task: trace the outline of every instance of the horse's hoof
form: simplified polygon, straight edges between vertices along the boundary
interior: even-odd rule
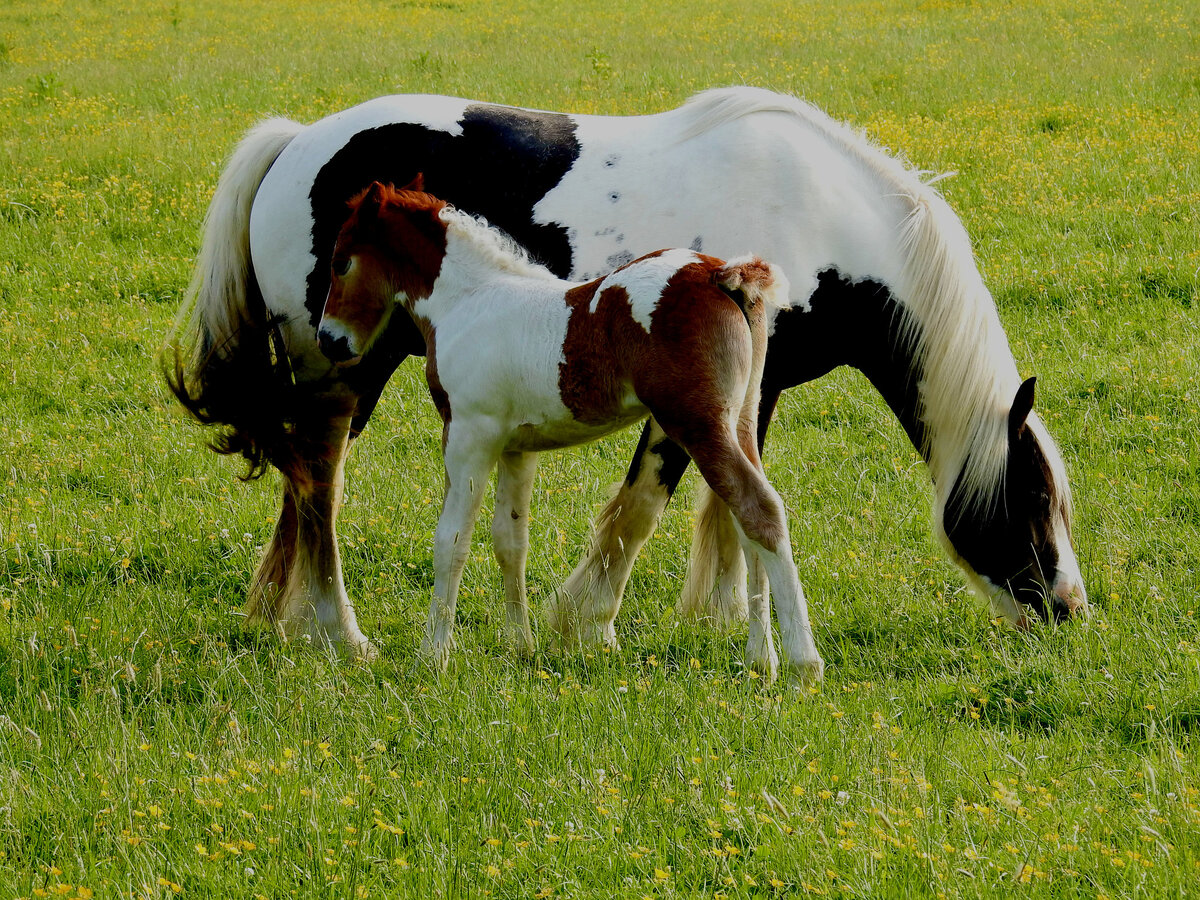
[[[522,659],[530,659],[536,655],[536,645],[531,635],[522,628],[515,628],[511,630],[506,630],[503,637],[503,645],[507,651]]]
[[[378,645],[368,639],[363,635],[356,641],[348,641],[346,646],[352,658],[365,663],[371,663],[378,659],[380,651]]]

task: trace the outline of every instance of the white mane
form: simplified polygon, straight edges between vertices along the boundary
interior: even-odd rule
[[[757,112],[778,112],[794,116],[826,141],[837,146],[879,188],[880,196],[899,200],[908,210],[897,226],[897,246],[904,262],[899,283],[888,285],[902,306],[902,327],[923,374],[919,388],[921,416],[927,427],[925,451],[941,507],[960,474],[968,506],[982,510],[997,502],[1008,459],[1008,416],[1020,379],[993,301],[979,274],[968,237],[958,218],[929,181],[855,131],[801,100],[756,88],[738,87],[707,91],[692,97],[682,109],[692,115],[684,130],[685,139]],[[1056,447],[1035,414],[1029,419],[1051,466],[1059,489],[1067,496],[1067,480]]]

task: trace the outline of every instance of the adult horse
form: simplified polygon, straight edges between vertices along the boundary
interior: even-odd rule
[[[307,125],[271,119],[247,133],[222,175],[209,211],[193,281],[180,318],[167,380],[199,421],[219,426],[215,448],[246,457],[253,475],[272,462],[285,476],[283,505],[275,531],[250,587],[250,619],[370,654],[343,583],[335,526],[348,444],[367,421],[398,362],[426,348],[408,316],[396,316],[359,366],[338,369],[318,348],[317,327],[329,287],[330,257],[350,199],[374,181],[404,184],[423,171],[427,188],[464,211],[486,216],[558,276],[585,280],[657,247],[676,245],[728,257],[750,249],[780,264],[792,285],[792,309],[779,315],[768,347],[759,424],[761,442],[780,392],[848,364],[861,370],[883,397],[928,465],[934,487],[934,530],[971,585],[1016,625],[1026,624],[1026,609],[1058,620],[1088,604],[1070,537],[1070,492],[1061,457],[1033,408],[1033,380],[1022,381],[961,223],[933,187],[859,135],[797,99],[749,87],[704,91],[676,110],[636,117],[576,116],[425,95],[383,97]],[[615,642],[613,622],[634,559],[687,466],[688,456],[652,424],[646,426],[625,480],[598,520],[592,546],[556,596],[549,620],[565,641]],[[745,568],[727,509],[709,495],[699,516],[681,611],[727,621],[745,618]]]

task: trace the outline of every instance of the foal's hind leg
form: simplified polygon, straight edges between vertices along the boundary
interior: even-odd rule
[[[646,424],[626,478],[597,519],[588,552],[571,574],[548,610],[549,621],[561,645],[617,645],[614,623],[632,567],[640,549],[653,531],[662,512],[690,461],[686,452],[667,436],[652,418]]]
[[[746,565],[731,512],[724,502],[705,485],[699,488],[696,523],[690,553],[687,577],[683,588],[680,606],[681,614],[691,618],[711,621],[721,627],[747,620]],[[763,378],[757,421],[757,448],[760,456],[769,425],[780,395],[780,390],[774,380]]]
[[[529,505],[538,458],[537,453],[502,453],[499,463],[492,531],[494,551],[503,574],[506,611],[506,639],[519,653],[532,654],[535,648],[529,618],[525,578],[525,567],[528,550]]]
[[[756,551],[746,554],[748,581],[748,632],[746,662],[750,668],[774,680],[778,672],[778,657],[773,640],[771,613],[771,596],[764,566]],[[741,553],[742,540],[736,531],[731,514],[726,507],[725,512],[728,517],[736,545]]]
[[[764,568],[778,615],[785,663],[806,682],[821,680],[824,666],[814,642],[805,599],[794,564],[782,501],[762,474],[755,447],[741,448],[728,430],[719,428],[710,438],[695,442],[689,449],[706,481],[726,503],[734,515],[745,553],[752,561],[756,556]],[[748,664],[756,668],[764,665],[759,647],[770,647],[770,642],[761,635],[769,630],[769,601],[763,600],[763,606],[752,612],[752,642],[747,646]]]

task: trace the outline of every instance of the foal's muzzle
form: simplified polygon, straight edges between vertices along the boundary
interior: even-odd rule
[[[328,329],[322,327],[318,334],[318,346],[323,355],[332,362],[339,365],[351,365],[358,361],[359,357],[351,347],[346,335],[336,335]]]

